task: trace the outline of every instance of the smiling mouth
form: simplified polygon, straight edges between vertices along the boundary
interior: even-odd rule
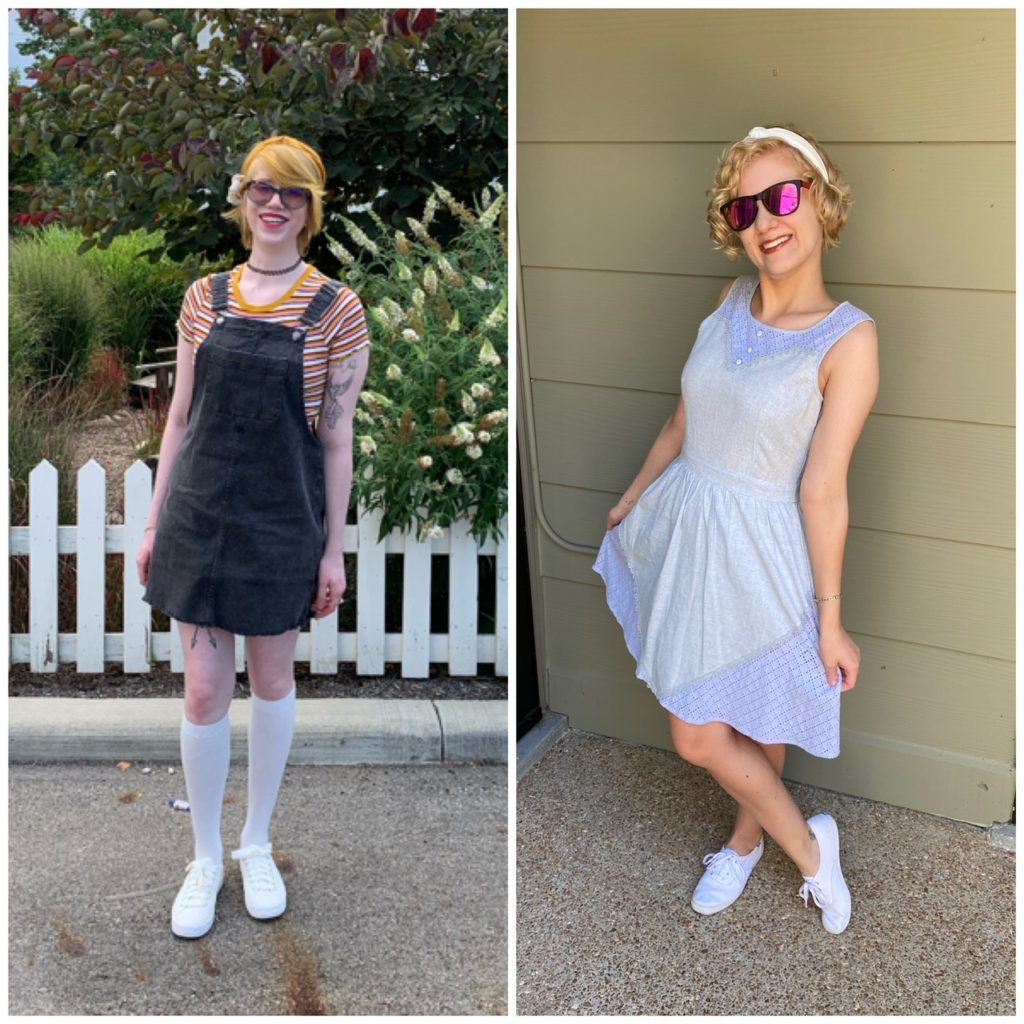
[[[769,254],[776,251],[786,244],[792,237],[792,235],[785,235],[771,240],[758,246],[763,253]]]
[[[271,226],[279,226],[287,223],[287,218],[279,217],[275,215],[260,215],[260,221]]]

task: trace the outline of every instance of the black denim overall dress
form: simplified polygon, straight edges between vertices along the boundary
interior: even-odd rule
[[[326,537],[323,450],[308,425],[304,403],[303,355],[306,330],[317,323],[342,287],[338,282],[325,283],[309,303],[297,327],[227,315],[229,273],[212,277],[214,325],[197,351],[188,425],[172,471],[156,530],[145,601],[179,621],[200,626],[215,626],[240,635],[276,635],[308,623]]]

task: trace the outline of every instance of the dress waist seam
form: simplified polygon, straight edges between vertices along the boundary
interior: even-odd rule
[[[701,458],[693,453],[684,450],[679,457],[679,461],[696,475],[728,490],[744,496],[785,504],[798,504],[798,485],[744,476],[732,473]]]

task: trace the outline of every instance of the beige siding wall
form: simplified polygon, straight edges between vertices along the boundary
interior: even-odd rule
[[[714,252],[706,235],[704,196],[722,148],[755,124],[793,122],[821,138],[853,187],[856,202],[840,248],[824,257],[829,292],[873,313],[880,336],[883,385],[851,466],[851,522],[844,573],[844,621],[863,651],[861,682],[843,699],[843,754],[827,762],[791,750],[788,777],[982,824],[1009,818],[1014,792],[1014,247],[1014,14],[1010,11],[528,11],[518,13],[519,416],[521,456],[532,479],[526,493],[540,667],[548,704],[578,728],[669,747],[665,715],[638,679],[591,565],[607,510],[635,473],[678,393],[679,375],[698,328],[726,279],[751,270]]]

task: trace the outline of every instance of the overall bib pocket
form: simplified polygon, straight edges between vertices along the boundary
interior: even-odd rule
[[[208,352],[208,367],[207,390],[218,413],[231,418],[266,425],[273,423],[280,416],[288,367],[285,361],[243,352],[236,352],[213,345]]]

